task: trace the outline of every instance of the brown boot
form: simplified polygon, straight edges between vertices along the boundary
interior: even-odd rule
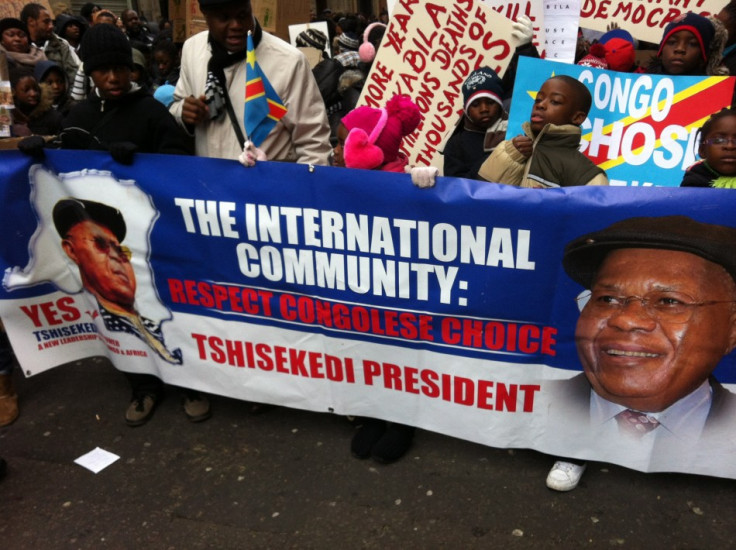
[[[12,384],[12,379],[10,374],[0,375],[0,427],[8,425],[15,421],[19,414],[18,403],[18,399]]]

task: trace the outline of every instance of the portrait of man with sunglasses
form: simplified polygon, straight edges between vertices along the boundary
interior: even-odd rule
[[[55,228],[62,239],[61,246],[65,253],[78,267],[83,287],[94,296],[98,303],[101,316],[108,331],[132,333],[143,341],[164,360],[173,364],[182,364],[180,350],[169,351],[166,347],[158,324],[141,316],[135,307],[136,279],[131,261],[131,251],[121,243],[126,235],[126,224],[119,210],[99,202],[70,198],[56,202],[52,214]]]
[[[590,445],[607,450],[600,458],[648,471],[698,471],[704,454],[712,453],[711,465],[736,450],[736,396],[720,384],[712,374],[721,360],[736,347],[736,229],[692,220],[685,216],[630,218],[572,240],[565,248],[563,266],[568,276],[587,290],[578,297],[580,313],[575,330],[575,343],[584,372],[571,378],[548,383],[549,437],[560,439],[559,452],[565,454],[565,442],[594,442]]]

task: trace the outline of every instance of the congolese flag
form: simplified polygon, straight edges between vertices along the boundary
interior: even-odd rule
[[[287,110],[280,98],[263,73],[257,62],[251,33],[249,33],[247,40],[245,102],[244,118],[246,137],[252,141],[256,147],[260,146],[277,122],[286,114]]]

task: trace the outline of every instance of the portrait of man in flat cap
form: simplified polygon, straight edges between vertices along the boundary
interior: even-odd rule
[[[63,251],[78,267],[82,285],[96,300],[106,328],[112,332],[123,332],[135,335],[167,362],[177,364],[182,362],[180,350],[171,351],[166,348],[159,324],[143,317],[138,312],[135,305],[136,289],[136,278],[131,261],[131,252],[123,243],[127,229],[122,215],[118,209],[99,202],[72,198],[65,198],[56,202],[52,213],[53,223],[60,237]]]
[[[652,471],[668,469],[674,464],[685,465],[707,449],[736,449],[736,397],[711,375],[723,357],[736,348],[736,228],[699,222],[684,216],[630,218],[573,240],[565,247],[563,266],[567,274],[587,290],[578,297],[580,313],[575,330],[575,342],[584,373],[567,380],[550,383],[549,421],[573,437],[596,440],[620,453],[621,462]]]

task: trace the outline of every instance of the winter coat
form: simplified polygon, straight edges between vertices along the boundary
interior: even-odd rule
[[[478,179],[478,173],[481,166],[505,136],[508,122],[505,118],[499,118],[493,125],[484,132],[461,128],[452,134],[443,151],[444,159],[443,176],[458,177],[470,179]],[[459,123],[463,124],[464,116]]]
[[[480,178],[490,181],[524,187],[541,188],[564,186],[595,185],[608,185],[608,180],[604,171],[596,166],[578,150],[581,136],[580,127],[572,125],[559,125],[547,124],[535,138],[528,121],[523,126],[524,133],[534,141],[532,154],[527,160],[516,148],[510,139],[499,144],[490,156],[483,164],[479,172]]]
[[[62,148],[81,149],[108,150],[110,144],[118,142],[130,142],[136,145],[139,152],[169,154],[192,154],[186,136],[165,107],[150,95],[137,88],[117,100],[104,100],[97,95],[96,91],[90,94],[89,98],[78,103],[73,107],[63,123],[64,130],[60,136]]]
[[[327,165],[330,152],[329,130],[325,108],[307,60],[297,49],[276,37],[263,31],[262,37],[255,49],[256,59],[264,74],[288,110],[259,147],[272,160],[287,161],[320,165]],[[181,116],[184,97],[190,96],[199,97],[204,94],[207,77],[207,65],[212,54],[208,39],[208,30],[190,37],[183,45],[180,77],[177,83],[170,111],[182,125]],[[220,119],[206,121],[197,125],[194,132],[197,156],[234,159],[243,151],[228,115],[224,114]],[[226,68],[227,89],[238,123],[243,129],[246,60]]]
[[[62,127],[62,115],[53,108],[52,102],[53,98],[50,90],[42,86],[39,104],[32,110],[28,113],[25,113],[19,108],[14,109],[13,116],[13,135],[22,136],[32,134],[46,136],[53,136],[58,134]],[[28,130],[26,132],[23,126]]]
[[[45,55],[48,60],[57,62],[63,69],[67,76],[67,82],[73,82],[77,71],[81,63],[79,58],[74,50],[67,41],[52,33],[51,37],[46,43],[43,48]]]

